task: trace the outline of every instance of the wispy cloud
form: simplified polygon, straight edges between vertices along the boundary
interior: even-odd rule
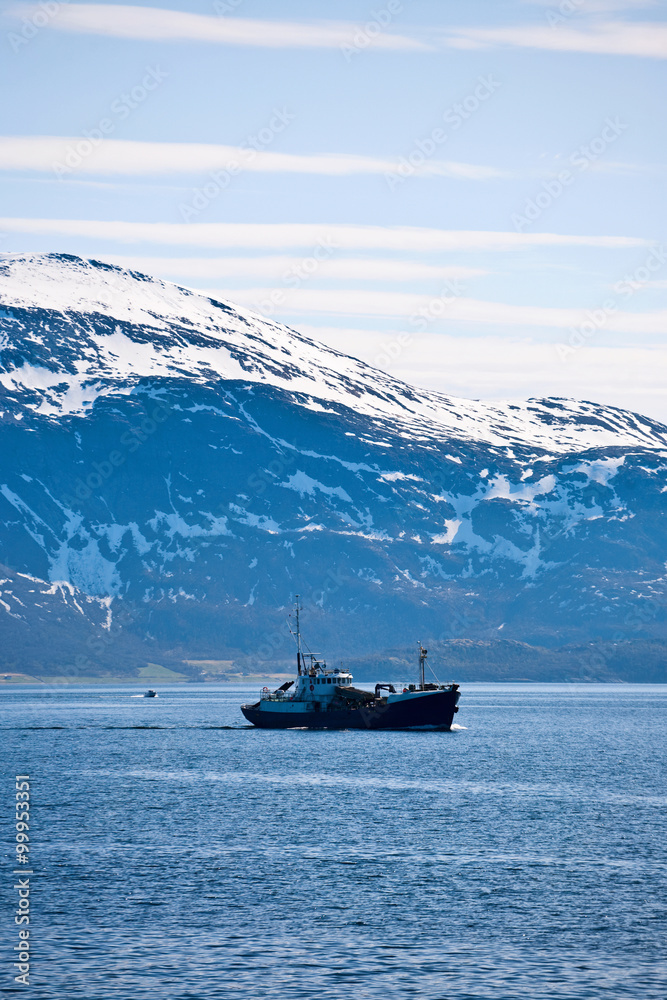
[[[237,17],[222,17],[149,7],[109,4],[63,4],[50,22],[51,27],[62,31],[109,36],[117,38],[178,42],[193,41],[214,44],[276,48],[339,48],[345,45],[354,45],[355,36],[364,27],[356,23],[315,20],[307,22],[270,21]],[[380,49],[410,51],[429,50],[429,45],[421,40],[384,30],[368,38],[366,45]],[[30,17],[42,9],[37,4],[18,4],[9,11],[19,17]]]
[[[398,160],[382,159],[351,154],[328,153],[318,154],[290,154],[259,150],[250,147],[192,143],[171,143],[105,139],[96,145],[84,137],[30,136],[0,136],[0,169],[9,170],[53,171],[59,176],[80,173],[94,174],[143,175],[193,174],[199,176],[219,170],[314,174],[334,176],[365,174],[383,175],[397,171],[401,165]],[[505,172],[494,167],[441,160],[427,160],[413,172],[417,175],[483,180],[508,176]]]
[[[0,219],[0,230],[8,234],[31,234],[113,241],[125,244],[145,243],[206,248],[251,248],[263,251],[293,247],[304,248],[314,247],[320,239],[333,239],[341,249],[354,251],[379,250],[385,251],[398,250],[406,253],[448,251],[464,252],[483,250],[501,252],[540,246],[587,246],[615,249],[650,246],[652,241],[636,237],[575,235],[551,233],[520,233],[504,231],[451,230],[396,226],[392,227],[302,223],[175,223],[6,217]]]
[[[623,407],[667,421],[667,403],[663,388],[655,379],[654,372],[667,370],[667,348],[661,344],[654,347],[634,344],[611,346],[599,344],[579,351],[576,365],[555,363],[554,343],[538,341],[528,336],[501,336],[480,332],[475,336],[464,337],[438,333],[436,351],[432,332],[410,336],[408,350],[403,350],[391,366],[391,373],[414,385],[455,394],[464,398],[515,399],[561,397],[591,400]],[[350,353],[373,365],[386,366],[387,346],[392,342],[388,335],[357,328],[315,326],[299,323],[299,331],[344,353]]]
[[[281,315],[296,312],[315,314],[409,318],[428,306],[434,300],[422,294],[388,291],[338,288],[334,290],[298,288],[284,290],[280,306]],[[588,318],[584,308],[542,307],[450,296],[438,320],[438,327],[445,323],[466,323],[481,324],[497,328],[502,326],[559,329],[563,330],[581,325]],[[608,331],[651,335],[663,333],[667,325],[667,309],[648,312],[617,312],[606,321],[605,327]],[[206,289],[206,294],[253,308],[270,299],[272,288],[259,287],[240,289]]]
[[[568,25],[536,25],[480,28],[474,27],[462,27],[449,30],[442,36],[442,43],[449,47],[463,49],[479,49],[499,47],[512,47],[597,54],[624,55],[652,58],[667,58],[667,24],[625,21],[597,23],[581,28]]]
[[[150,274],[177,276],[190,279],[268,279],[279,281],[282,276],[303,264],[303,257],[275,255],[195,258],[191,257],[138,257],[102,254],[102,260],[127,268]],[[415,281],[464,280],[488,274],[484,269],[461,266],[438,266],[417,261],[380,258],[330,258],[317,261],[317,279],[346,281],[410,282]]]
[[[274,48],[340,48],[353,45],[365,26],[354,22],[315,20],[303,22],[273,21],[236,17],[223,17],[166,9],[128,5],[61,3],[58,12],[47,22],[50,28],[66,32],[126,39],[172,42],[190,41],[220,45]],[[580,27],[566,23],[484,28],[463,26],[445,30],[435,27],[409,35],[393,32],[392,26],[365,36],[364,47],[393,51],[433,52],[442,46],[467,49],[507,46],[569,52],[627,55],[654,58],[667,58],[667,26],[658,22],[616,21],[595,21]],[[653,6],[648,0],[589,0],[581,9],[580,14],[601,15]],[[40,4],[18,3],[4,13],[20,19],[44,14]]]
[[[589,161],[589,166],[587,169],[592,173],[612,174],[624,176],[658,175],[665,172],[665,167],[663,164],[651,163],[633,163],[621,161],[605,161],[601,159],[596,161]]]
[[[661,0],[575,0],[563,5],[562,11],[557,0],[521,0],[525,5],[549,8],[563,18],[573,15],[604,14],[651,8],[658,6]]]

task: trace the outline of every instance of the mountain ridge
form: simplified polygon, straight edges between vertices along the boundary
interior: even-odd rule
[[[243,309],[135,272],[69,255],[0,255],[1,431],[6,459],[0,481],[0,559],[15,572],[70,585],[92,598],[109,601],[111,620],[132,609],[125,630],[135,651],[145,642],[153,660],[177,647],[214,659],[217,649],[266,649],[282,657],[285,610],[296,591],[305,594],[314,633],[337,654],[388,648],[414,632],[441,641],[465,634],[479,642],[502,634],[538,646],[563,646],[569,642],[666,640],[664,605],[667,540],[664,522],[667,427],[643,416],[596,404],[554,399],[488,404],[420,390]]]
[[[419,390],[386,373],[305,337],[292,329],[229,303],[211,299],[202,293],[112,265],[68,255],[46,254],[0,254],[3,307],[34,310],[47,295],[52,310],[95,315],[150,329],[155,339],[149,346],[163,348],[162,359],[157,351],[138,350],[148,346],[147,339],[132,342],[133,357],[122,354],[130,346],[120,327],[95,339],[99,351],[102,342],[108,351],[100,352],[99,369],[86,373],[87,382],[99,375],[110,378],[109,361],[127,366],[119,375],[122,381],[179,373],[193,379],[204,373],[204,382],[213,374],[228,380],[261,381],[269,383],[288,387],[301,406],[307,389],[314,392],[317,398],[334,402],[342,395],[330,376],[342,377],[347,393],[343,398],[370,396],[369,412],[401,416],[396,404],[416,416],[435,421],[449,431],[491,444],[507,445],[507,436],[484,437],[483,419],[500,421],[504,435],[534,430],[538,438],[541,421],[549,427],[549,447],[560,449],[574,447],[586,448],[611,445],[610,434],[626,433],[619,445],[641,444],[652,447],[657,433],[667,448],[667,426],[619,408],[555,398],[490,404],[450,396],[430,390]],[[190,337],[190,359],[178,358],[180,343],[168,325],[184,321],[197,329],[200,338]],[[8,391],[12,382],[47,394],[48,387],[21,383],[21,369],[15,369],[12,380],[3,375],[2,383]],[[78,412],[67,404],[84,408],[95,399],[71,399],[64,393],[60,413]],[[577,417],[577,427],[568,429],[582,435],[579,443],[558,433],[571,417]],[[221,344],[220,311],[225,315],[227,341]],[[615,415],[618,425],[609,425],[602,413]],[[79,383],[78,372],[69,371],[70,381]],[[128,288],[132,291],[132,305],[126,305]],[[171,333],[172,344],[160,344]],[[210,348],[223,352],[217,358]],[[308,349],[315,357],[303,356]]]

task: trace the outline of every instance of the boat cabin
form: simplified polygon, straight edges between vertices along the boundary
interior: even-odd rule
[[[338,694],[337,687],[351,687],[353,679],[351,674],[343,669],[328,670],[324,661],[320,661],[313,658],[310,665],[295,680],[282,688],[272,692],[267,688],[263,689],[260,695],[260,700],[264,701],[315,702],[321,703],[330,701]]]

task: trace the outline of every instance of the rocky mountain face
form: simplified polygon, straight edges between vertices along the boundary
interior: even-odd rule
[[[0,609],[4,663],[17,663],[27,648],[44,659],[44,673],[132,670],[144,658],[232,659],[249,671],[260,661],[283,664],[292,659],[292,641],[284,621],[295,594],[301,594],[307,636],[333,659],[426,641],[469,640],[535,644],[665,642],[667,428],[641,415],[587,402],[553,399],[488,404],[420,390],[247,311],[145,275],[69,255],[0,255]]]

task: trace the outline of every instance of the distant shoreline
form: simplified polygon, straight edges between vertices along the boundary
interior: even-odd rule
[[[43,677],[13,674],[10,680],[0,676],[0,690],[21,686],[46,687],[105,686],[135,688],[141,690],[149,688],[184,687],[191,685],[246,686],[251,685],[276,687],[288,680],[293,680],[293,675],[284,674],[235,676],[226,678],[210,677],[202,680],[149,678],[143,679],[115,677]],[[460,682],[464,685],[473,684],[567,685],[580,687],[607,686],[662,686],[665,682],[655,681],[597,680],[547,679],[521,678],[469,679]],[[374,684],[373,680],[361,679],[357,685],[362,687]]]
[[[66,686],[74,684],[89,685],[109,684],[108,685],[146,688],[151,686],[202,684],[247,684],[273,682],[277,684],[293,679],[293,674],[275,674],[233,675],[225,677],[212,676],[197,680],[156,677],[134,678],[106,676],[42,676],[21,674],[0,675],[0,687],[10,687],[19,684],[58,686]]]

